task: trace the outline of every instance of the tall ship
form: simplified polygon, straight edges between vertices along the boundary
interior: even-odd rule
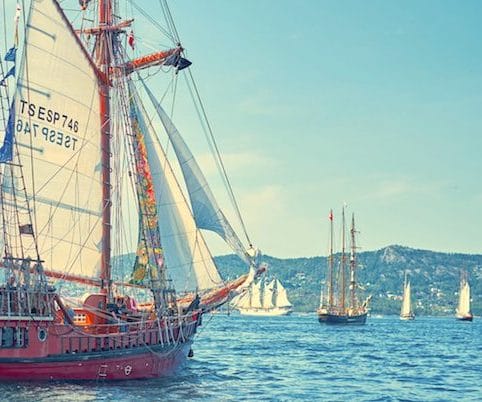
[[[456,319],[463,321],[473,321],[473,315],[470,308],[470,286],[468,280],[468,273],[465,271],[461,271],[460,285],[459,292],[459,301],[458,306],[456,309]]]
[[[400,317],[401,320],[414,320],[415,316],[412,308],[411,301],[411,285],[408,276],[407,272],[405,272],[403,291],[402,302]]]
[[[250,286],[241,294],[235,298],[232,302],[233,307],[239,311],[241,315],[264,316],[276,316],[287,315],[292,312],[292,305],[289,300],[287,295],[287,291],[278,279],[273,279],[269,282],[264,279],[258,281],[252,282]]]
[[[323,324],[340,324],[361,325],[366,323],[368,311],[369,296],[364,302],[360,302],[357,292],[358,286],[356,272],[357,267],[356,244],[356,234],[354,213],[352,216],[351,227],[350,231],[351,247],[349,266],[350,279],[348,284],[347,277],[345,226],[345,209],[343,206],[342,213],[342,247],[339,259],[339,267],[336,271],[334,263],[333,236],[333,212],[331,209],[329,214],[330,228],[330,249],[328,259],[328,267],[325,285],[326,292],[322,290],[320,301],[320,306],[317,312],[319,322]]]
[[[157,377],[174,373],[192,352],[191,346],[204,313],[226,302],[256,277],[257,262],[246,232],[246,248],[220,209],[200,168],[172,119],[178,84],[187,81],[198,111],[204,110],[173,20],[165,0],[159,3],[166,20],[165,27],[153,15],[153,5],[146,12],[135,3],[121,10],[114,0],[80,1],[33,0],[26,9],[16,6],[13,46],[2,55],[0,95],[0,136],[3,140],[0,150],[0,182],[3,255],[1,266],[5,281],[0,287],[0,380],[121,380]],[[201,230],[216,232],[246,263],[246,274],[230,282],[222,280]],[[135,10],[141,20],[149,22],[151,31],[171,45],[146,55],[134,56],[138,51],[133,29],[144,29],[131,18],[120,18],[124,9]],[[93,288],[78,305],[58,288],[59,281]],[[229,181],[223,177],[237,216],[241,219]],[[220,153],[214,155],[224,173]],[[130,260],[118,256],[136,255]]]

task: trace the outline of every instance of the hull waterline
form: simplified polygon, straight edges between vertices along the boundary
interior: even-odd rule
[[[365,325],[367,317],[367,313],[362,314],[352,316],[346,315],[327,314],[326,318],[325,320],[323,316],[324,321],[321,321],[319,316],[319,322],[324,323],[328,325]]]

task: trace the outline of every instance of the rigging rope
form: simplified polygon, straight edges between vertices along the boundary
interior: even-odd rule
[[[251,248],[252,244],[248,234],[246,226],[241,214],[241,212],[229,179],[210,123],[203,103],[192,73],[191,69],[188,69],[188,73],[191,83],[191,85],[186,76],[186,81],[190,94],[193,99],[195,108],[201,122],[202,127],[211,150],[213,152],[218,170],[224,182],[229,197],[241,226],[249,247]],[[160,5],[173,36],[176,40],[177,43],[180,43],[179,35],[173,18],[166,0],[159,0]]]

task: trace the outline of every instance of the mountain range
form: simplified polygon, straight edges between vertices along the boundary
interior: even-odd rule
[[[372,314],[398,314],[400,310],[404,272],[408,272],[412,287],[412,302],[417,315],[452,315],[458,301],[459,279],[461,269],[468,271],[472,294],[472,312],[477,315],[482,314],[482,255],[437,252],[410,248],[397,245],[391,245],[378,250],[357,253],[358,267],[357,274],[362,298],[372,294],[371,309]],[[266,255],[261,259],[268,264],[268,276],[276,277],[286,286],[290,300],[294,306],[295,311],[312,312],[318,307],[321,290],[324,284],[327,267],[327,257],[292,258],[282,259]],[[224,279],[232,279],[245,272],[246,268],[242,261],[234,254],[215,257],[216,263]]]

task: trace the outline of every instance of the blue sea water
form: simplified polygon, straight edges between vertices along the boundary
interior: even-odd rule
[[[232,314],[207,317],[194,344],[194,355],[176,377],[155,380],[107,383],[98,382],[80,383],[35,383],[25,382],[0,384],[0,399],[20,401],[152,401],[204,400],[211,401],[263,400],[282,401],[304,400],[317,401],[482,401],[482,319],[476,319],[471,323],[457,321],[453,318],[429,318],[417,317],[415,321],[403,322],[396,317],[369,318],[366,326],[356,327],[332,327],[319,325],[314,315],[263,318],[259,317],[246,317]]]

